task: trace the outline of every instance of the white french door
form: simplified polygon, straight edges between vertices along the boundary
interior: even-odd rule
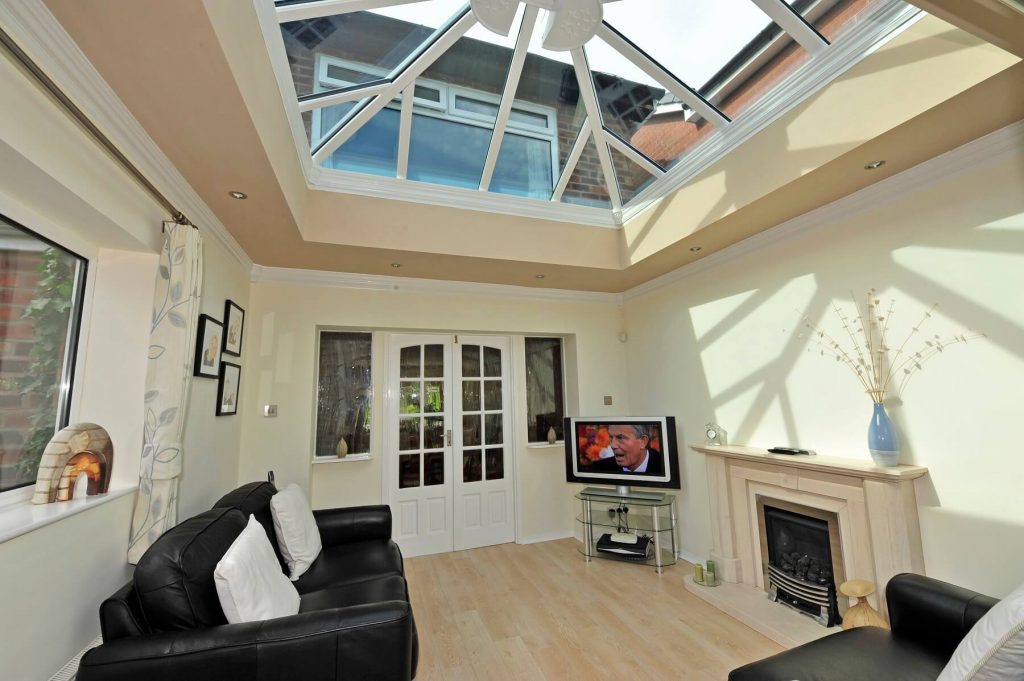
[[[452,551],[514,541],[513,451],[511,441],[510,341],[504,337],[418,334],[390,334],[386,410],[385,490],[394,514],[394,537],[407,556]]]

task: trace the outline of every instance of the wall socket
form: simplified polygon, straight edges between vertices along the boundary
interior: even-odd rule
[[[278,405],[274,404],[268,404],[264,406],[263,414],[264,412],[264,417],[277,417],[278,413]]]
[[[613,397],[610,395],[606,395],[603,397],[604,405],[607,406],[611,406],[613,403]]]

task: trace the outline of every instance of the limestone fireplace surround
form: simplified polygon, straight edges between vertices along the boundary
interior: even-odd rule
[[[765,586],[757,501],[774,499],[837,514],[846,579],[873,580],[879,587],[869,601],[885,615],[884,586],[892,576],[901,572],[925,572],[914,481],[927,474],[927,467],[905,465],[892,468],[877,467],[870,461],[822,456],[772,454],[763,449],[740,446],[694,446],[690,448],[706,455],[712,541],[711,557],[716,563],[722,581],[750,588],[732,590],[747,598],[760,598]],[[747,621],[750,625],[787,645],[793,640],[785,631],[775,635],[761,622]],[[759,617],[756,612],[770,612],[758,604],[756,608],[732,607],[727,610],[744,620],[743,611],[750,610],[749,617]],[[715,590],[696,586],[690,590],[706,595]],[[723,592],[707,599],[731,598]]]

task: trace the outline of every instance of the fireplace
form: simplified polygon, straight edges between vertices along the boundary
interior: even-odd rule
[[[838,517],[835,513],[782,500],[757,495],[757,503],[764,587],[772,600],[785,605],[811,617],[825,627],[832,627],[842,622],[841,600],[845,606],[845,599],[837,599],[837,585],[845,581]]]

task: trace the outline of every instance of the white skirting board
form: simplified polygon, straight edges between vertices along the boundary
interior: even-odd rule
[[[73,681],[76,676],[81,658],[87,651],[102,644],[102,637],[97,637],[65,664],[56,674],[51,677],[50,681]]]

